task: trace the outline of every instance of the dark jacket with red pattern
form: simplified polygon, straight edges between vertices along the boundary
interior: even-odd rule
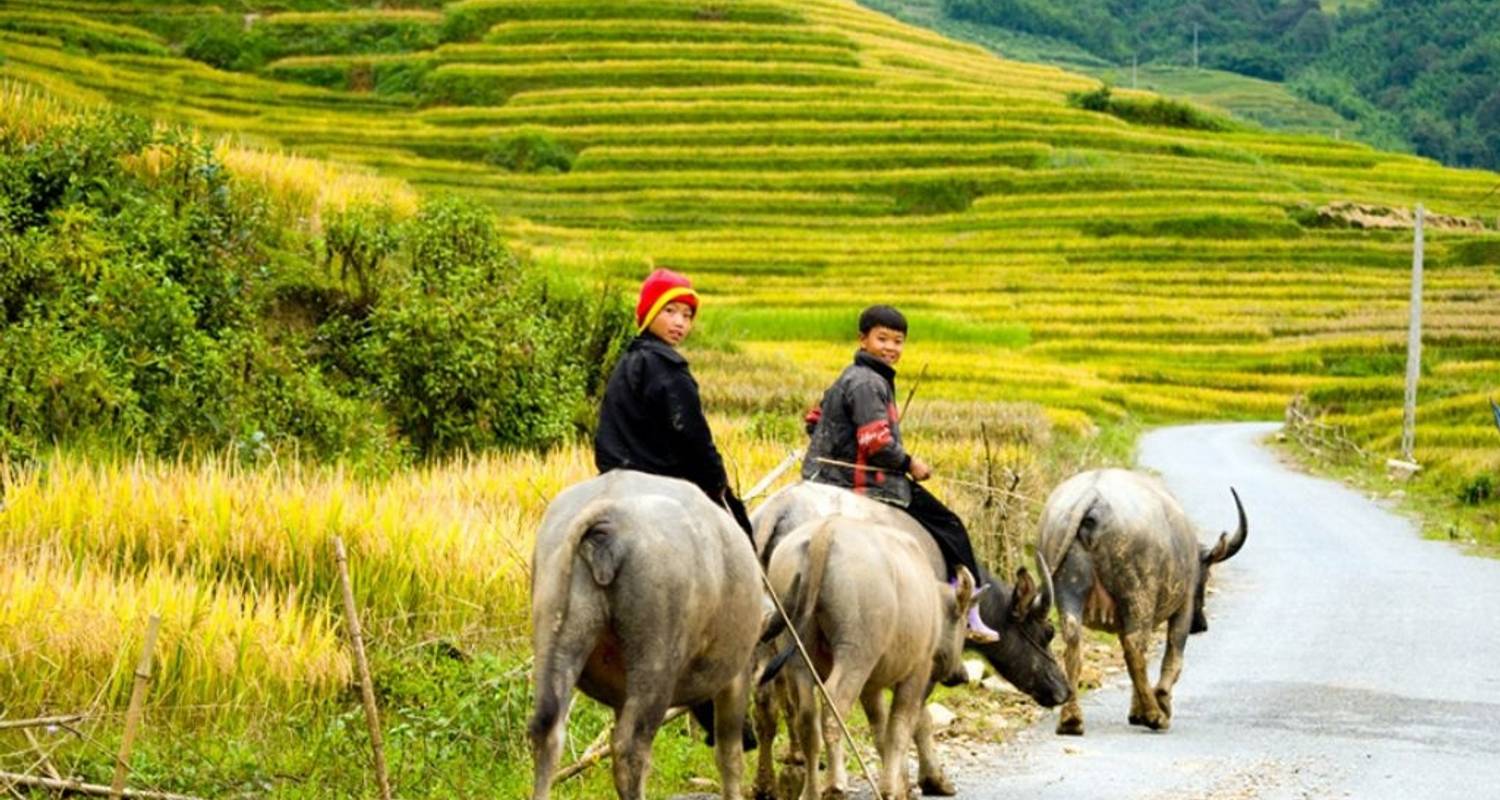
[[[894,369],[876,357],[859,350],[851,364],[825,393],[818,407],[809,412],[806,420],[811,438],[802,472],[803,478],[848,488],[877,500],[904,508],[911,503],[912,487],[906,474],[912,460],[902,447],[898,410],[895,402]],[[829,461],[858,465],[853,467],[827,463]]]

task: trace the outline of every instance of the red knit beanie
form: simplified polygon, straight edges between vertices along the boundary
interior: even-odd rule
[[[667,304],[675,301],[687,304],[696,312],[699,300],[696,292],[692,289],[690,280],[685,276],[667,269],[656,269],[646,279],[642,285],[635,315],[638,332],[644,331]]]

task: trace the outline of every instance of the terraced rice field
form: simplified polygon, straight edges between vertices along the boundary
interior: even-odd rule
[[[1294,395],[1305,395],[1368,450],[1371,469],[1397,449],[1404,360],[1410,230],[1374,231],[1316,224],[1318,207],[1340,199],[1401,209],[1423,201],[1432,212],[1480,220],[1483,231],[1428,230],[1426,344],[1417,456],[1427,467],[1420,482],[1444,499],[1500,470],[1500,437],[1488,422],[1485,396],[1500,389],[1500,245],[1495,245],[1500,177],[1320,137],[1279,135],[1242,126],[1222,133],[1142,125],[1069,106],[1067,93],[1094,88],[1095,80],[1056,69],[1007,61],[841,0],[608,0],[470,0],[389,11],[316,2],[232,15],[211,4],[37,0],[0,5],[0,77],[80,103],[107,103],[234,137],[240,143],[363,166],[427,192],[460,192],[492,203],[520,247],[561,266],[634,282],[650,263],[688,271],[707,295],[695,357],[710,406],[727,417],[798,414],[848,358],[854,312],[872,301],[899,303],[914,319],[907,374],[926,368],[921,401],[980,414],[1002,402],[1034,403],[1054,426],[1080,433],[1119,422],[1278,417]],[[252,72],[221,71],[183,55],[190,33],[211,24],[260,35],[274,57]],[[523,135],[553,141],[574,155],[564,169],[517,173],[501,165],[503,150]],[[1472,535],[1495,537],[1494,499],[1471,515]]]
[[[1307,393],[1384,454],[1396,434],[1410,234],[1307,227],[1308,211],[1334,199],[1431,210],[1485,221],[1487,234],[1431,231],[1429,237],[1427,364],[1419,458],[1460,483],[1497,464],[1481,401],[1500,381],[1494,358],[1500,291],[1494,248],[1461,244],[1494,236],[1500,177],[1327,139],[1242,129],[1224,133],[1144,126],[1068,106],[1065,96],[1095,82],[1057,69],[1004,61],[840,0],[585,2],[581,0],[468,0],[418,9],[267,13],[243,18],[286,51],[255,74],[221,72],[176,54],[184,30],[222,13],[211,5],[37,0],[0,9],[1,76],[76,98],[116,103],[263,145],[372,166],[422,190],[461,192],[491,201],[534,254],[573,267],[632,278],[650,261],[695,274],[711,297],[703,322],[708,339],[741,343],[749,365],[785,357],[822,376],[845,357],[845,347],[799,334],[795,321],[810,313],[846,314],[875,299],[901,303],[917,315],[912,362],[931,362],[931,392],[958,397],[1038,402],[1062,417],[1171,419],[1276,415],[1293,394]],[[494,164],[496,150],[523,131],[539,132],[577,154],[566,172],[514,173]],[[428,46],[391,51],[387,28]],[[923,334],[960,326],[970,332],[962,344]],[[781,380],[768,374],[764,391],[776,397]]]

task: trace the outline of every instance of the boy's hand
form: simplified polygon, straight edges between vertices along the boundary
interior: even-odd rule
[[[927,480],[932,475],[931,468],[926,463],[913,455],[909,467],[909,473],[914,480],[919,482]]]

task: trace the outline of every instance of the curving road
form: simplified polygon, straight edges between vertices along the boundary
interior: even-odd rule
[[[1143,437],[1138,455],[1141,465],[1161,473],[1206,537],[1234,523],[1228,486],[1238,487],[1250,518],[1250,537],[1243,552],[1214,571],[1215,592],[1207,599],[1211,630],[1190,640],[1175,697],[1172,729],[1160,735],[1126,724],[1128,679],[1121,672],[1082,703],[1088,733],[1083,738],[1054,736],[1055,711],[1016,738],[986,775],[955,773],[962,797],[984,800],[1070,798],[1500,798],[1500,561],[1468,557],[1448,545],[1419,539],[1413,524],[1339,484],[1289,470],[1257,442],[1277,429],[1276,424],[1234,424],[1166,428]]]

